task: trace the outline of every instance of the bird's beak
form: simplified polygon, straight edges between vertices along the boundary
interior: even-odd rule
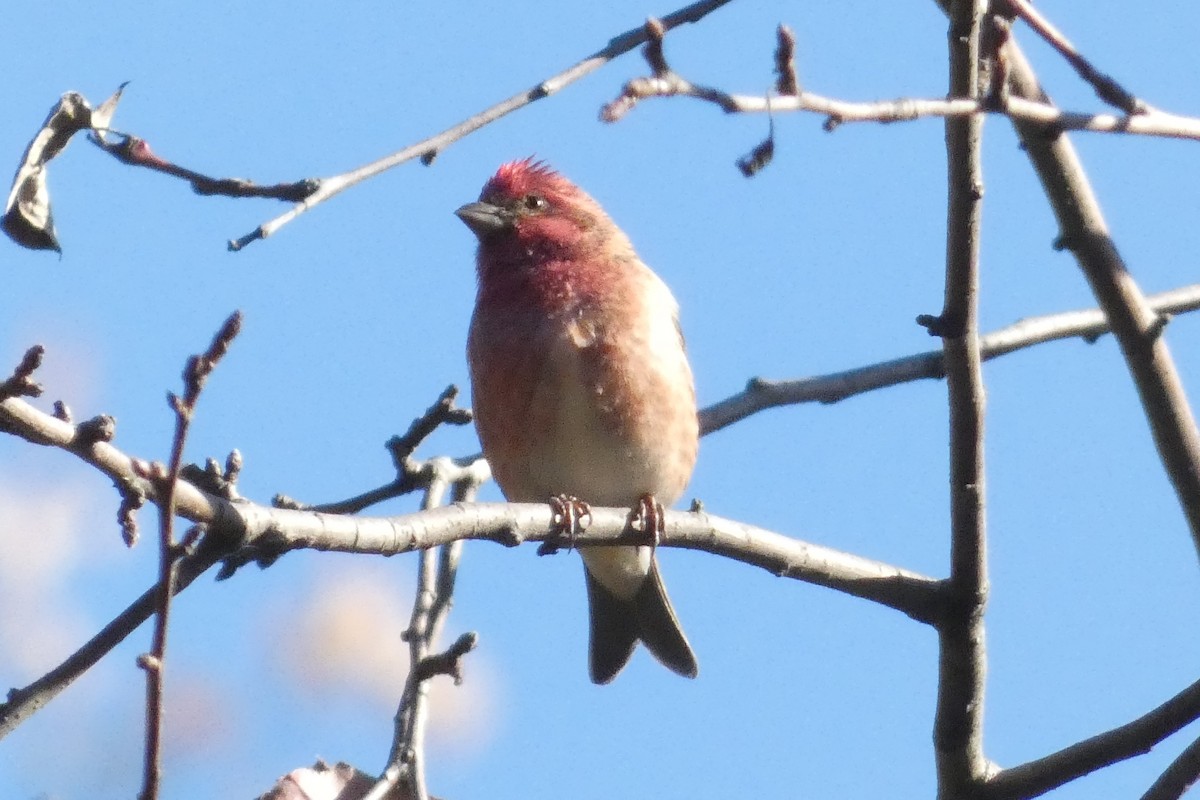
[[[480,240],[511,227],[513,220],[513,215],[509,210],[486,202],[473,202],[458,208],[455,213]]]

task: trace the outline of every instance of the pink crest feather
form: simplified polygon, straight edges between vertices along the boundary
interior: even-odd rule
[[[572,185],[543,161],[531,156],[525,159],[504,163],[484,187],[483,194],[510,198],[519,197],[533,191],[562,191]]]

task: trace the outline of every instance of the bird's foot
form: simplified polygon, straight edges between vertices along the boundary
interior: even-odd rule
[[[647,536],[649,545],[656,548],[665,534],[665,509],[652,494],[647,493],[640,497],[637,505],[630,512],[628,519],[629,524],[635,529],[640,531]]]
[[[562,494],[550,498],[549,503],[553,511],[551,535],[537,549],[537,555],[550,555],[556,553],[562,545],[562,539],[566,542],[565,546],[568,551],[574,548],[576,538],[591,522],[591,510],[587,503],[573,496]]]

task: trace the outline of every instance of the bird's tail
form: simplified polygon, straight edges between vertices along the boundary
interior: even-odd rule
[[[591,619],[589,661],[591,680],[598,684],[608,683],[621,671],[630,658],[639,639],[660,663],[681,676],[695,678],[698,673],[698,664],[666,593],[656,562],[652,560],[649,571],[637,592],[628,599],[621,598],[604,587],[585,566]]]

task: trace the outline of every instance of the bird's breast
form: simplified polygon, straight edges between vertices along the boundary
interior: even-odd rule
[[[642,494],[653,494],[665,504],[675,502],[687,484],[696,458],[698,429],[692,377],[675,320],[675,305],[667,288],[647,269],[647,289],[632,296],[593,306],[583,306],[557,316],[529,313],[528,306],[477,306],[469,343],[476,421],[483,447],[500,487],[511,501],[540,501],[551,495],[568,494],[597,505],[632,506]]]

